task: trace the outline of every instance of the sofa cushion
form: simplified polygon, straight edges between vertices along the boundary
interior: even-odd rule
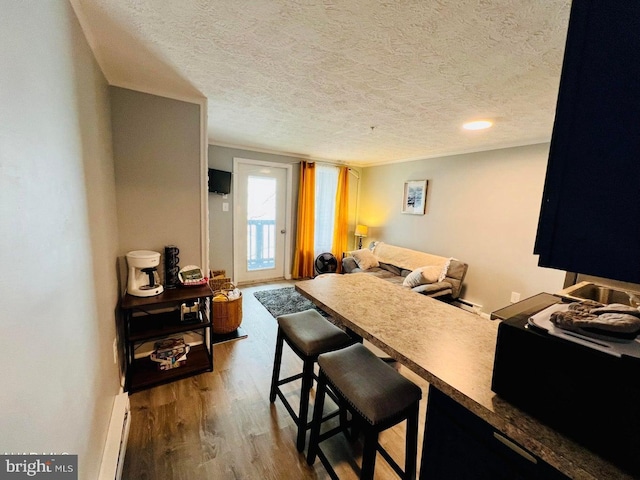
[[[425,284],[412,288],[412,291],[430,296],[431,297],[436,297],[453,294],[453,291],[451,283],[445,281],[429,284]]]
[[[439,281],[442,268],[439,266],[432,265],[418,268],[414,270],[405,277],[403,284],[404,285],[412,288],[421,285],[434,283]]]
[[[384,269],[394,274],[395,275],[402,275],[402,271],[400,268],[388,263],[379,262],[379,264],[380,268]]]
[[[366,273],[377,277],[386,280],[399,279],[399,284],[402,285],[402,277],[398,276],[387,270],[379,267],[374,267],[374,268],[367,270]]]
[[[364,270],[368,270],[372,268],[379,267],[379,263],[377,258],[374,255],[369,249],[362,249],[351,252],[351,256],[354,258],[360,269]]]
[[[362,271],[358,266],[357,263],[353,257],[349,256],[345,256],[342,260],[342,268],[344,273],[356,273]]]
[[[399,287],[403,287],[403,282],[404,278],[400,276],[394,275],[393,275],[386,278],[383,277],[383,279],[394,285],[395,285]]]

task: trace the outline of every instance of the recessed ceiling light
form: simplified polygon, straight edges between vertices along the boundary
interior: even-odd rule
[[[463,128],[467,130],[479,130],[488,128],[492,126],[492,122],[488,120],[477,120],[479,121],[474,121],[468,122],[463,124]]]

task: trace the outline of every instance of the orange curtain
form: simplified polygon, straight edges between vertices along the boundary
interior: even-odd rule
[[[315,218],[315,164],[302,161],[301,164],[298,203],[296,246],[293,264],[292,275],[294,279],[305,278],[310,278],[314,276],[314,250]]]
[[[341,272],[341,263],[342,254],[347,251],[348,246],[348,201],[349,197],[348,184],[349,178],[348,167],[344,166],[339,168],[338,183],[337,182],[336,202],[332,248],[332,253],[338,260],[338,272]]]

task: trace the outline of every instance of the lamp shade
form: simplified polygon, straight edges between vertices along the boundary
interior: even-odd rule
[[[368,227],[364,225],[357,225],[355,231],[355,236],[362,237],[366,237],[368,233]]]

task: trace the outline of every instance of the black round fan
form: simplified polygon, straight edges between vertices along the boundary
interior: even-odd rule
[[[332,254],[328,252],[319,254],[315,260],[315,269],[318,274],[330,273],[334,273],[337,271],[338,263],[336,257]]]

